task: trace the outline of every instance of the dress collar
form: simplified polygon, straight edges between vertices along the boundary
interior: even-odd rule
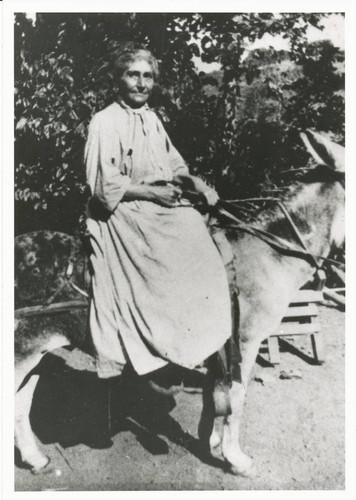
[[[128,112],[132,112],[132,113],[141,115],[145,113],[149,108],[147,103],[145,103],[142,107],[138,108],[132,108],[124,102],[122,98],[119,97],[114,103],[120,106]]]

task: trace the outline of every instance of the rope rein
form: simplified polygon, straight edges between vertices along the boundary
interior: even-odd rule
[[[333,259],[313,254],[309,251],[307,246],[301,234],[286,207],[280,198],[268,197],[266,198],[252,198],[237,200],[219,200],[216,210],[218,214],[222,215],[234,222],[234,228],[242,230],[259,238],[277,249],[290,252],[299,257],[306,258],[311,261],[316,269],[323,267],[318,262],[318,260],[332,263],[343,268],[343,264]],[[257,228],[243,222],[229,211],[231,207],[235,208],[235,203],[246,202],[263,202],[266,201],[272,201],[276,203],[284,215],[290,226],[300,246],[297,246],[285,239],[267,231]]]

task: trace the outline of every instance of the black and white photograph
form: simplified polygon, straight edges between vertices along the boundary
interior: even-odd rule
[[[345,218],[345,35],[345,4],[311,1],[304,10],[275,8],[274,4],[235,2],[164,6],[155,9],[142,2],[75,2],[54,5],[21,1],[5,17],[11,39],[4,96],[3,132],[14,144],[3,180],[3,219],[10,228],[4,247],[14,266],[5,275],[3,308],[14,331],[3,345],[3,359],[14,375],[13,402],[4,419],[15,432],[1,430],[14,444],[1,460],[13,463],[12,492],[287,491],[346,492],[345,303],[346,299]],[[1,397],[4,406],[9,389]]]

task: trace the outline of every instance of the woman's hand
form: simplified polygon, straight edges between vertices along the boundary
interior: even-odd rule
[[[161,185],[155,183],[147,184],[144,183],[140,184],[132,184],[128,187],[123,196],[122,201],[130,201],[141,200],[150,201],[170,208],[178,206],[182,193],[181,188],[169,183]]]
[[[181,198],[182,192],[181,188],[177,186],[168,183],[167,185],[149,185],[150,200],[164,206],[171,208],[178,206]]]
[[[219,199],[219,195],[217,194],[216,190],[210,187],[209,187],[202,193],[206,199],[208,205],[211,206],[215,206],[217,203]]]
[[[123,201],[142,200],[151,201],[166,207],[172,208],[178,206],[183,193],[182,188],[172,183],[158,184],[157,181],[152,183],[145,183],[138,185],[130,185],[124,194]],[[208,186],[205,182],[198,178],[191,176],[190,179],[194,183],[192,187],[199,193],[203,194],[204,197],[208,206],[215,206],[219,199],[219,197],[214,188]]]
[[[174,177],[174,182],[184,187],[182,188],[189,191],[196,191],[197,193],[201,193],[204,197],[208,206],[214,206],[218,202],[219,196],[215,189],[207,185],[205,181],[198,177],[192,175],[186,176],[188,175],[182,176],[181,175]]]

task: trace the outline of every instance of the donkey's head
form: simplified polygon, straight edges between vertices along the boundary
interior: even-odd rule
[[[336,171],[341,173],[345,172],[345,148],[342,146],[332,141],[326,137],[310,129],[308,129],[300,135],[307,150],[318,165],[324,165]]]
[[[315,182],[321,181],[320,191],[324,196],[319,198],[323,214],[329,216],[330,226],[329,241],[332,247],[339,247],[343,244],[345,239],[344,216],[344,207],[345,201],[344,197],[345,169],[345,149],[340,145],[331,141],[330,139],[312,130],[308,129],[307,131],[300,134],[304,144],[310,154],[318,166],[308,170],[306,181]]]

